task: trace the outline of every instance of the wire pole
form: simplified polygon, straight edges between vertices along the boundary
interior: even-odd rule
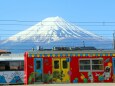
[[[113,48],[115,51],[115,31],[113,34]]]
[[[85,42],[83,40],[83,45],[85,48]]]

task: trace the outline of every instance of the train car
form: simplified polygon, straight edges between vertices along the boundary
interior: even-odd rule
[[[51,50],[47,51],[48,50],[43,50],[41,51],[31,51],[25,52],[24,59],[24,75],[25,73],[24,79],[24,83],[26,84],[43,83],[93,83],[110,82],[114,82],[115,80],[115,51],[113,50],[93,50],[69,51],[68,50],[60,51],[56,50],[56,51]]]
[[[24,55],[22,54],[3,54],[5,55],[1,55],[0,58],[0,85],[3,84],[23,84],[24,82]]]
[[[115,82],[115,56],[113,59],[113,82]]]

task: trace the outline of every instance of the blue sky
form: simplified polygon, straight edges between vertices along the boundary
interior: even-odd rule
[[[29,27],[31,27],[27,25],[33,25],[37,23],[38,22],[25,22],[9,21],[6,20],[11,20],[30,21],[40,21],[44,19],[45,18],[50,17],[59,16],[70,22],[73,22],[82,28],[90,31],[101,36],[107,37],[108,38],[112,38],[112,34],[115,29],[115,0],[0,0],[0,39],[4,39],[10,36],[28,28]],[[4,20],[6,21],[3,21]]]

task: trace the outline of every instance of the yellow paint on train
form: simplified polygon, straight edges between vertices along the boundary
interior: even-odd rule
[[[69,73],[70,67],[70,62],[66,60],[70,58],[53,58],[52,62],[53,66],[52,65],[53,69],[52,67],[53,75],[53,82],[57,83],[64,82],[62,83],[66,82],[70,82],[70,77]]]

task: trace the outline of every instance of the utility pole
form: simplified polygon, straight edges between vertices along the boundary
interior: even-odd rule
[[[85,42],[83,40],[83,45],[85,48]]]
[[[113,34],[113,48],[115,51],[115,31]]]

